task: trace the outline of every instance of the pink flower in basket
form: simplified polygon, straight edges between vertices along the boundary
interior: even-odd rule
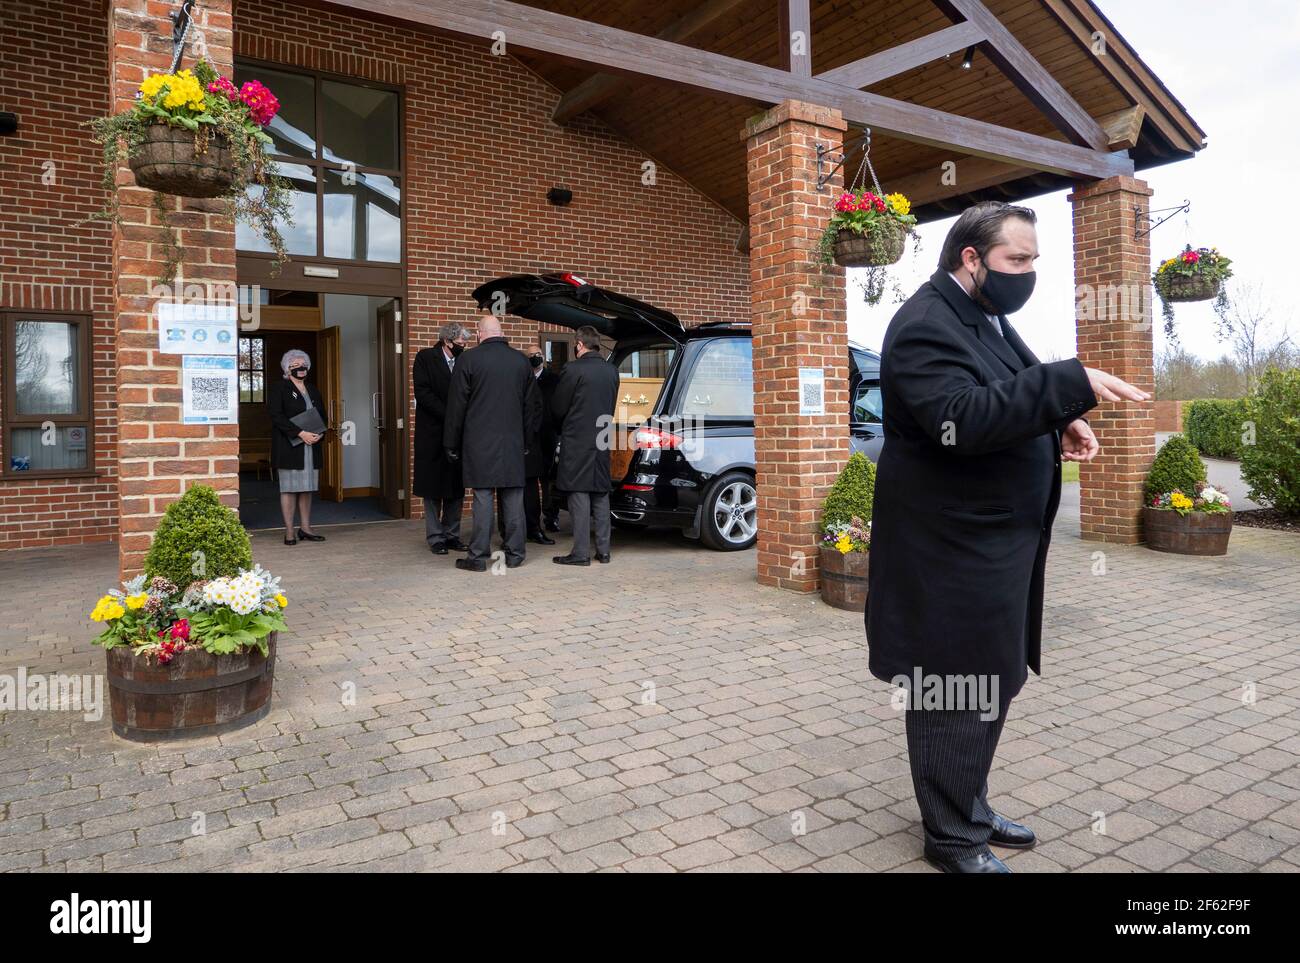
[[[249,109],[250,114],[255,122],[264,127],[269,124],[278,112],[280,104],[278,100],[267,87],[257,80],[249,80],[240,88],[239,97],[240,101]]]

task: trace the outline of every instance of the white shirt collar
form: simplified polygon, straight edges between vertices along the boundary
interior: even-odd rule
[[[998,315],[985,313],[986,317],[997,331],[1005,337],[1005,333]],[[973,297],[967,291],[955,274],[951,272],[947,272],[950,277],[964,293],[974,301]]]

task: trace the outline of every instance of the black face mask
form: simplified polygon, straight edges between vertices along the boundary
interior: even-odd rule
[[[456,343],[449,343],[448,345],[453,357],[459,356],[464,349],[464,346]]]
[[[986,266],[986,275],[982,284],[976,283],[974,300],[989,313],[1001,315],[1011,314],[1023,308],[1033,293],[1036,282],[1036,271],[1016,274],[997,271]]]
[[[298,367],[290,368],[289,374],[293,377],[299,380],[304,380],[308,372],[308,368]]]
[[[529,361],[533,368],[539,368],[543,364],[544,358],[540,353],[529,357]]]

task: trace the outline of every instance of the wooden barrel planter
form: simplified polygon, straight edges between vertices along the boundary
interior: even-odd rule
[[[1148,548],[1156,551],[1199,556],[1221,556],[1226,554],[1232,526],[1232,512],[1191,512],[1184,517],[1174,511],[1146,507],[1144,511],[1145,540]]]
[[[1203,275],[1194,275],[1188,276],[1175,274],[1167,277],[1161,283],[1161,296],[1165,302],[1195,302],[1213,299],[1218,293],[1221,283],[1218,279]]]
[[[164,124],[155,124],[146,128],[144,140],[129,159],[129,165],[134,174],[138,186],[163,193],[194,198],[210,198],[224,195],[234,183],[234,158],[228,142],[224,136],[213,134],[207,138],[206,148],[199,153],[196,135],[190,131]]]
[[[866,608],[869,552],[853,552],[843,553],[831,546],[823,546],[820,550],[820,588],[823,601],[836,608],[861,612]]]
[[[198,648],[182,651],[168,665],[133,655],[129,647],[123,646],[106,651],[113,732],[132,741],[156,741],[217,734],[252,724],[265,716],[270,709],[277,633],[268,635],[268,655],[264,657],[256,648],[239,655],[212,655]]]
[[[891,220],[875,221],[863,234],[847,229],[837,231],[834,246],[834,261],[841,266],[854,267],[888,266],[897,262],[902,258],[908,233],[903,225]]]

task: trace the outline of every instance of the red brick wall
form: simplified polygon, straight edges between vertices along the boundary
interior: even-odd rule
[[[476,318],[468,291],[496,274],[564,269],[673,310],[687,323],[749,320],[748,257],[735,251],[740,224],[661,166],[654,186],[641,183],[646,156],[588,117],[562,129],[548,121],[558,93],[510,57],[492,57],[487,40],[472,44],[282,0],[240,0],[233,11],[236,55],[405,85],[408,358],[434,341],[441,323]],[[21,115],[19,135],[0,139],[0,307],[41,306],[94,311],[96,477],[28,483],[0,480],[0,549],[115,537],[117,517],[117,387],[112,234],[104,225],[76,226],[101,203],[94,145],[77,123],[109,105],[108,25],[103,7],[70,0],[6,3],[0,41],[0,105]],[[150,477],[133,479],[126,506],[145,528],[187,481],[190,463],[202,458],[228,491],[232,428],[191,438],[183,425],[162,434],[142,420],[129,429],[144,446],[125,460]],[[135,258],[148,257],[150,238],[137,233],[122,248],[125,348],[137,369],[126,389],[144,416],[176,392],[174,371],[148,351],[148,329],[129,330],[143,320]],[[206,3],[209,48],[221,53],[224,3]],[[161,26],[143,33],[151,66],[170,49]],[[548,187],[562,183],[575,193],[570,206],[555,208],[544,200]],[[536,334],[531,325],[507,323],[507,332],[519,346]],[[226,271],[186,267],[186,280],[222,279]],[[234,260],[231,251],[202,252],[214,269]],[[41,185],[42,161],[57,164],[57,184]],[[179,472],[165,479],[156,477],[154,458],[162,458]],[[205,226],[210,212],[191,206],[183,218]],[[159,23],[171,5],[144,6]]]
[[[1156,432],[1181,432],[1183,423],[1183,412],[1184,400],[1161,400],[1157,399],[1154,403],[1154,427]]]
[[[570,270],[600,284],[674,311],[687,325],[713,321],[749,322],[748,258],[734,249],[741,225],[662,166],[652,187],[642,184],[643,162],[651,159],[588,117],[561,128],[548,119],[559,94],[514,59],[490,54],[491,40],[472,43],[277,0],[238,0],[235,9],[236,55],[404,85],[407,174],[403,199],[407,222],[408,358],[436,341],[439,326],[454,319],[471,324],[478,315],[468,293],[481,282],[502,274]],[[507,320],[506,333],[518,347],[535,337],[536,326]],[[546,190],[559,183],[573,191],[573,203],[561,209],[546,202]]]
[[[0,309],[44,309],[92,316],[94,476],[0,481],[0,549],[102,540],[116,536],[115,384],[113,375],[114,331],[110,277],[111,232],[104,223],[80,224],[103,205],[96,149],[79,122],[106,110],[109,102],[106,23],[101,5],[72,0],[4,0],[0,23],[0,108],[18,114],[19,131],[0,140]],[[8,453],[0,436],[0,464],[7,464]]]

